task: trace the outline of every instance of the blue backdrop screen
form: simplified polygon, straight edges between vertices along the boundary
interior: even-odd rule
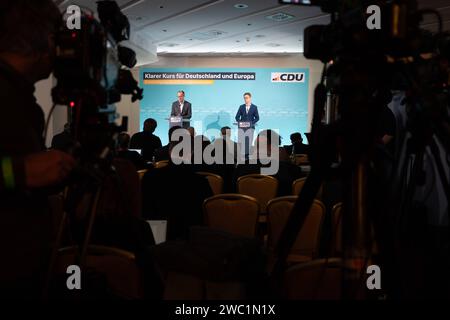
[[[308,126],[308,92],[309,74],[308,69],[292,68],[269,68],[248,69],[240,68],[166,68],[162,69],[142,68],[140,72],[140,79],[141,85],[144,89],[144,98],[141,102],[141,129],[145,119],[150,118],[157,120],[158,124],[155,134],[161,138],[163,144],[167,144],[169,124],[167,119],[170,115],[172,103],[177,100],[177,91],[181,90],[185,91],[185,99],[192,104],[192,115],[191,124],[196,130],[197,134],[204,134],[212,140],[222,126],[227,126],[236,129],[235,123],[235,116],[239,106],[244,103],[243,96],[244,92],[251,92],[253,102],[258,108],[260,119],[256,128],[257,132],[264,129],[274,129],[278,131],[283,139],[281,144],[290,144],[289,135],[294,132],[306,133]]]

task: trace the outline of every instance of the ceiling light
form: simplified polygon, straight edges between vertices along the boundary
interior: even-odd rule
[[[265,17],[270,20],[272,20],[277,22],[281,22],[293,19],[295,17],[292,15],[281,12],[271,15]]]
[[[158,45],[161,47],[171,47],[169,48],[179,46],[179,44],[175,43],[162,43]]]
[[[246,4],[236,4],[235,3],[234,8],[239,9],[244,9],[248,8],[248,5]]]

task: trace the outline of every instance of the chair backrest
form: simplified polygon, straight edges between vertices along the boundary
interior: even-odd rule
[[[221,194],[209,198],[205,200],[203,206],[205,217],[205,221],[207,226],[214,228],[236,234],[251,237],[255,237],[256,235],[259,212],[259,205],[256,199],[252,198],[252,197],[239,194]]]
[[[294,196],[298,196],[301,190],[302,190],[306,180],[306,177],[304,177],[295,180],[292,185],[292,193]]]
[[[116,248],[103,246],[91,245],[88,248],[85,269],[92,269],[100,273],[105,275],[108,287],[115,296],[126,299],[140,299],[144,298],[144,294],[142,274],[136,263],[135,255],[130,252]],[[53,273],[60,274],[65,273],[68,266],[74,264],[79,253],[79,249],[76,245],[59,249],[58,253],[57,262]]]
[[[154,168],[158,169],[161,168],[165,167],[169,165],[169,160],[162,160],[160,161],[159,161],[154,164]]]
[[[147,171],[147,169],[142,169],[144,170],[139,170],[137,171],[139,176],[139,179],[142,180],[144,176]]]
[[[343,264],[342,259],[334,258],[328,259],[320,259],[296,265],[286,270],[283,282],[283,290],[284,298],[292,300],[337,300],[342,298],[342,280]]]
[[[260,203],[261,212],[265,213],[267,204],[270,200],[276,197],[278,188],[278,180],[275,178],[270,176],[258,174],[250,174],[239,177],[237,181],[237,187],[238,193],[250,196],[256,199]]]
[[[298,196],[303,188],[307,178],[305,177],[297,179],[292,183],[292,193],[294,196]],[[322,197],[323,189],[323,185],[322,185],[319,190],[316,196],[316,198],[320,198],[319,199]]]
[[[314,200],[310,210],[302,228],[299,233],[295,242],[291,250],[291,254],[306,256],[313,258],[317,256],[318,254],[320,239],[320,235],[325,212],[325,207],[322,202],[318,200]],[[269,250],[273,251],[277,243],[297,199],[297,196],[287,196],[273,199],[269,202],[267,207],[268,213],[267,222],[268,220],[268,241],[267,243]]]
[[[335,256],[342,254],[342,219],[343,221],[342,212],[342,203],[337,203],[332,209],[332,235],[331,250],[331,254]]]
[[[211,173],[207,172],[197,172],[197,174],[204,176],[205,176],[208,181],[209,184],[214,195],[222,194],[223,192],[223,187],[224,181],[222,177],[216,174]]]

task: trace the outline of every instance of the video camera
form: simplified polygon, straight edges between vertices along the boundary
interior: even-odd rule
[[[313,0],[278,0],[283,4],[290,4],[310,6],[319,6],[323,12],[331,14],[331,22],[327,25],[314,25],[306,27],[304,31],[304,56],[309,59],[315,59],[327,63],[331,61],[336,62],[350,62],[359,61],[377,63],[417,62],[419,57],[429,54],[434,58],[438,56],[450,59],[450,36],[442,32],[442,21],[438,12],[428,9],[419,9],[416,0],[389,0],[381,1],[359,0],[355,1]],[[435,15],[438,22],[438,31],[434,34],[420,28],[420,23],[425,15]],[[373,12],[370,7],[379,9],[380,25],[376,28],[370,28],[368,21]]]
[[[449,68],[445,67],[450,60],[450,35],[442,31],[442,19],[439,13],[432,9],[419,9],[417,0],[389,0],[379,1],[359,0],[355,1],[313,0],[279,0],[283,4],[319,6],[322,11],[330,14],[331,22],[327,25],[314,25],[306,27],[304,31],[304,56],[309,59],[316,59],[325,63],[326,89],[332,94],[352,93],[357,83],[361,84],[378,95],[377,104],[387,105],[390,100],[391,90],[407,91],[408,95],[404,103],[417,106],[418,104],[433,106],[441,110],[427,114],[442,114],[443,104],[430,99],[437,94],[441,95],[438,100],[448,102],[450,98],[448,90],[449,82]],[[425,15],[432,15],[436,17],[438,27],[435,33],[420,28],[420,24]],[[417,108],[409,108],[411,118],[423,119],[422,111]],[[375,27],[369,22],[375,13],[379,22]],[[358,122],[359,115],[351,118]],[[357,114],[350,110],[349,115]],[[437,119],[426,119],[432,121]]]
[[[57,105],[69,106],[69,119],[73,138],[85,149],[84,153],[99,154],[103,148],[110,145],[112,137],[116,133],[127,130],[127,119],[122,119],[122,126],[114,125],[117,117],[115,103],[120,101],[122,94],[131,95],[133,102],[143,98],[141,89],[128,68],[134,67],[136,63],[136,55],[134,51],[118,43],[129,39],[130,31],[130,25],[127,17],[123,14],[115,1],[97,1],[97,7],[99,22],[92,13],[83,11],[80,18],[81,22],[81,28],[71,30],[64,24],[56,35],[56,54],[54,74],[57,80],[57,84],[52,91],[53,102]]]

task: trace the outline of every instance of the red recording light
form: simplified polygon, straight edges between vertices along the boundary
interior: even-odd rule
[[[74,31],[71,35],[72,38],[76,38],[77,37],[77,33],[75,32]]]
[[[69,104],[69,105],[71,108],[75,107],[75,102],[71,101]]]

